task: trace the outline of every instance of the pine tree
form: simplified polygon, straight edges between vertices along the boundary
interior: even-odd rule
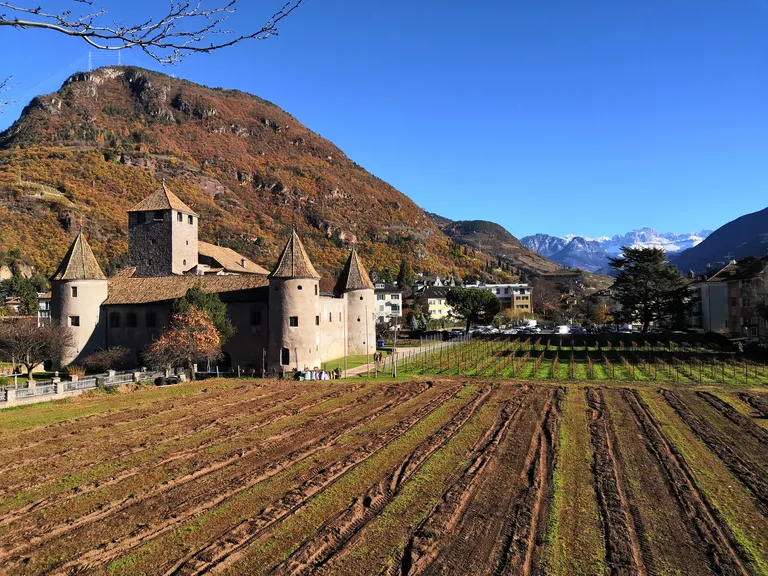
[[[621,305],[622,309],[613,313],[615,321],[622,323],[641,322],[646,332],[652,322],[669,327],[682,327],[686,312],[690,306],[688,282],[676,267],[668,263],[663,250],[652,248],[635,248],[623,247],[623,256],[610,259],[610,266],[619,273],[613,285],[614,297]]]

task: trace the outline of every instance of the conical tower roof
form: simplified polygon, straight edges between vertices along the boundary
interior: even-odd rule
[[[334,291],[338,295],[348,291],[368,289],[374,290],[374,286],[370,278],[357,253],[356,248],[353,249],[336,284]]]
[[[197,216],[195,212],[166,187],[164,179],[160,189],[143,200],[127,212],[142,212],[146,211],[173,210]]]
[[[269,276],[271,278],[298,278],[319,279],[320,276],[312,264],[294,228],[287,243],[278,260],[277,264],[272,272]]]
[[[101,269],[86,239],[81,231],[77,236],[55,273],[50,279],[54,281],[67,280],[107,280]]]

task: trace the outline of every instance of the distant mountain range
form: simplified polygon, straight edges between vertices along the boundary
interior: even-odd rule
[[[713,231],[707,230],[690,233],[660,233],[651,228],[645,227],[623,234],[594,238],[572,235],[558,237],[540,233],[530,236],[523,237],[520,241],[524,246],[557,263],[570,268],[578,268],[592,272],[605,273],[609,271],[609,258],[621,254],[622,247],[662,248],[671,256],[692,248],[703,242]]]

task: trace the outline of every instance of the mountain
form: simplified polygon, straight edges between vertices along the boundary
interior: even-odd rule
[[[534,235],[525,237],[521,239],[521,243],[526,247],[545,257],[550,258],[562,250],[568,243],[567,239],[551,236],[543,233],[539,233]]]
[[[702,242],[712,232],[707,230],[691,233],[660,233],[651,228],[645,227],[622,234],[618,234],[610,237],[605,236],[594,239],[582,236],[570,235],[560,238],[541,233],[521,238],[523,245],[563,266],[579,268],[587,271],[605,273],[609,271],[609,257],[618,256],[622,251],[622,247],[627,246],[637,248],[661,248],[669,254],[677,254]]]
[[[435,214],[427,213],[444,233],[456,243],[485,253],[519,268],[528,274],[534,275],[564,273],[563,268],[526,247],[519,240],[503,227],[493,222],[479,220],[459,221],[453,221]]]
[[[148,70],[131,67],[108,67],[71,76],[56,93],[34,98],[16,122],[0,136],[0,251],[18,248],[44,272],[52,272],[82,226],[100,262],[110,274],[127,262],[127,210],[158,188],[162,182],[200,215],[200,240],[230,247],[267,268],[272,267],[294,223],[315,264],[328,277],[339,272],[353,243],[370,270],[397,270],[401,259],[407,258],[415,269],[435,274],[481,274],[492,257],[480,252],[465,256],[414,201],[362,168],[331,143],[270,102],[236,90],[213,89]]]
[[[714,267],[726,264],[730,260],[743,258],[749,256],[765,256],[768,251],[768,208],[742,216],[724,225],[713,232],[702,242],[672,258],[672,262],[683,272],[691,270],[697,273],[704,272],[708,264]]]

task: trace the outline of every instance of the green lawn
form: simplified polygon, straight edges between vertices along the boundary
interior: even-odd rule
[[[367,357],[369,362],[373,362],[373,352],[367,356],[366,354],[350,355],[346,357],[346,368],[349,370],[366,364],[366,359]],[[322,368],[326,370],[333,370],[338,366],[342,372],[345,368],[344,361],[344,357],[322,363]]]

